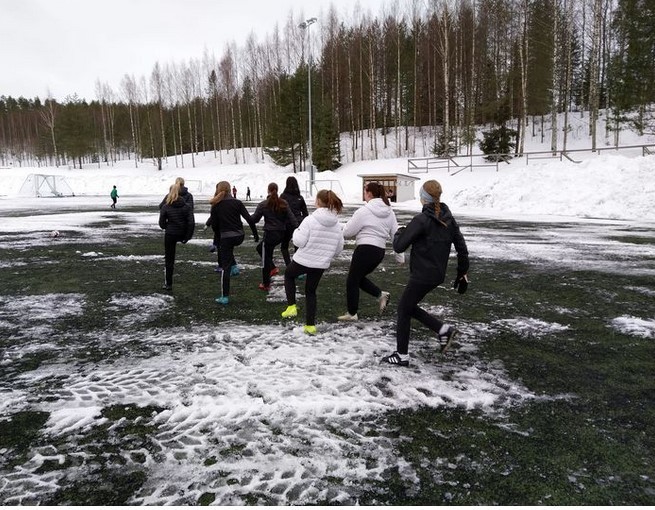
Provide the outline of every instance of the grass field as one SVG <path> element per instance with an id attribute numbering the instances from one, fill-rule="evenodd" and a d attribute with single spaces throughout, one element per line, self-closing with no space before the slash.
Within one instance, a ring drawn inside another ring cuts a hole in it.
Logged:
<path id="1" fill-rule="evenodd" d="M 318 336 L 309 338 L 301 333 L 302 320 L 287 324 L 278 316 L 285 306 L 281 276 L 268 295 L 257 289 L 261 273 L 251 237 L 236 252 L 242 273 L 232 280 L 231 305 L 222 308 L 213 301 L 219 293 L 209 235 L 199 230 L 193 242 L 179 247 L 173 293 L 163 292 L 163 236 L 154 223 L 154 210 L 136 208 L 115 213 L 80 210 L 60 211 L 66 218 L 89 214 L 89 219 L 51 239 L 49 229 L 39 232 L 0 231 L 0 504 L 140 505 L 145 504 L 650 505 L 655 501 L 655 232 L 623 223 L 532 223 L 459 218 L 471 254 L 470 291 L 461 297 L 448 287 L 454 276 L 454 260 L 445 285 L 429 295 L 424 305 L 463 331 L 453 351 L 442 357 L 428 331 L 416 326 L 410 344 L 412 367 L 405 369 L 378 365 L 379 356 L 394 350 L 395 305 L 407 278 L 407 269 L 388 257 L 372 278 L 393 296 L 389 309 L 380 317 L 373 299 L 362 294 L 358 324 L 339 324 L 335 317 L 345 312 L 345 280 L 353 242 L 326 273 L 319 288 Z M 412 216 L 398 212 L 400 224 Z"/>

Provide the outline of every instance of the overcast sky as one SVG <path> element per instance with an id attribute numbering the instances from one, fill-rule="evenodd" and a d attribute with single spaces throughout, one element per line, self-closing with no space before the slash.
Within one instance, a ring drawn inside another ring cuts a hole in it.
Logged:
<path id="1" fill-rule="evenodd" d="M 134 74 L 136 78 L 149 77 L 155 63 L 179 63 L 192 58 L 201 59 L 205 48 L 218 57 L 222 55 L 226 44 L 235 41 L 240 48 L 251 31 L 261 42 L 266 34 L 272 34 L 276 23 L 283 27 L 292 9 L 295 17 L 317 17 L 333 4 L 341 16 L 349 19 L 356 6 L 377 16 L 386 2 L 380 0 L 0 0 L 0 96 L 47 97 L 49 92 L 59 100 L 75 93 L 88 100 L 95 99 L 95 84 L 97 79 L 117 90 L 124 74 Z"/>

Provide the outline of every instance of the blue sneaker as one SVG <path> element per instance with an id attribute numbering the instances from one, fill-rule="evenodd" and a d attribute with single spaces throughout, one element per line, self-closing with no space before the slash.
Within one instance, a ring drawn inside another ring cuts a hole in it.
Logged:
<path id="1" fill-rule="evenodd" d="M 215 301 L 220 304 L 225 305 L 229 304 L 229 297 L 225 296 L 221 296 L 223 297 L 219 297 L 215 298 Z"/>
<path id="2" fill-rule="evenodd" d="M 306 279 L 306 274 L 302 274 L 297 277 L 297 280 L 302 281 Z"/>
<path id="3" fill-rule="evenodd" d="M 240 273 L 240 271 L 237 265 L 233 265 L 230 269 L 230 276 L 238 276 Z"/>

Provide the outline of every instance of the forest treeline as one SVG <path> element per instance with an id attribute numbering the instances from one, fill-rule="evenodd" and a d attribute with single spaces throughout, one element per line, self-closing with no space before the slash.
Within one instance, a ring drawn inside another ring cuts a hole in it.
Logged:
<path id="1" fill-rule="evenodd" d="M 72 94 L 60 102 L 50 97 L 29 99 L 0 96 L 0 166 L 11 164 L 38 166 L 101 164 L 131 158 L 136 166 L 174 160 L 177 166 L 195 166 L 194 154 L 210 151 L 229 164 L 244 161 L 246 150 L 269 154 L 276 162 L 302 170 L 308 155 L 308 118 L 311 110 L 311 159 L 319 170 L 336 168 L 340 163 L 377 155 L 378 145 L 393 137 L 399 155 L 413 156 L 407 134 L 410 127 L 433 127 L 437 134 L 433 154 L 469 153 L 475 144 L 475 125 L 503 126 L 510 121 L 517 132 L 516 153 L 522 153 L 529 116 L 550 120 L 551 150 L 566 150 L 569 112 L 589 110 L 589 132 L 595 149 L 598 113 L 604 109 L 616 132 L 628 126 L 642 134 L 655 131 L 655 29 L 655 0 L 415 0 L 402 4 L 397 2 L 376 15 L 355 14 L 352 19 L 340 19 L 333 7 L 318 21 L 306 23 L 290 14 L 287 23 L 259 42 L 252 34 L 241 48 L 232 42 L 219 57 L 209 53 L 183 63 L 154 63 L 150 77 L 125 75 L 117 90 L 97 80 L 95 100 L 88 102 Z M 339 134 L 349 135 L 348 154 L 340 154 Z M 385 137 L 367 137 L 364 149 L 364 134 L 379 129 Z M 311 82 L 311 105 L 307 101 Z"/>

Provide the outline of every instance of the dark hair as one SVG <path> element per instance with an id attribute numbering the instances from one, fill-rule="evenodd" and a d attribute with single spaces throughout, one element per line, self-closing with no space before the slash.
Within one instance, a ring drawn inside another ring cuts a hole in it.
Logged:
<path id="1" fill-rule="evenodd" d="M 286 210 L 287 206 L 287 202 L 279 198 L 278 193 L 278 185 L 273 182 L 268 184 L 268 197 L 266 202 L 266 206 L 272 210 L 277 214 Z"/>
<path id="2" fill-rule="evenodd" d="M 297 179 L 293 176 L 289 176 L 286 181 L 286 186 L 283 192 L 284 193 L 288 193 L 294 195 L 300 195 L 300 190 L 299 185 Z"/>
<path id="3" fill-rule="evenodd" d="M 381 198 L 385 204 L 389 206 L 390 203 L 383 186 L 377 182 L 368 182 L 365 187 L 365 191 L 367 191 L 372 194 L 373 198 Z"/>

